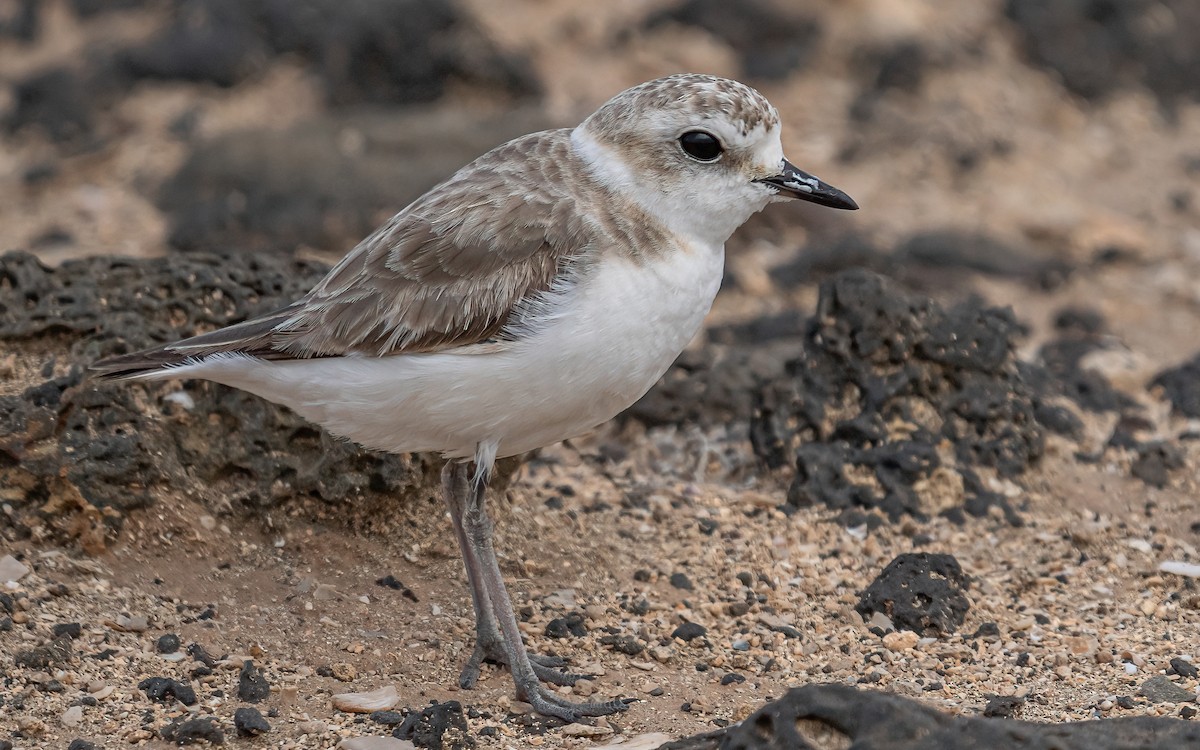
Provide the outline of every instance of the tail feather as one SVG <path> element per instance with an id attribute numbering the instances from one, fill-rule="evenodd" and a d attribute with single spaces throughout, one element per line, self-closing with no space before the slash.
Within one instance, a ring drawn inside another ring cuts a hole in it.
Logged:
<path id="1" fill-rule="evenodd" d="M 123 380 L 147 376 L 193 363 L 213 354 L 238 354 L 267 359 L 291 358 L 287 353 L 279 351 L 274 345 L 276 328 L 289 318 L 295 307 L 291 305 L 264 316 L 179 341 L 127 354 L 110 357 L 96 361 L 89 367 L 95 379 L 102 381 Z"/>

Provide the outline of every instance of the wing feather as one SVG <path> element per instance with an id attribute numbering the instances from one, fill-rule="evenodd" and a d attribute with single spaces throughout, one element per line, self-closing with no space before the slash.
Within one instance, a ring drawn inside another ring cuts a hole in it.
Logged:
<path id="1" fill-rule="evenodd" d="M 484 342 L 502 332 L 522 310 L 540 308 L 522 301 L 534 300 L 560 288 L 585 268 L 598 240 L 598 224 L 579 208 L 579 191 L 589 179 L 569 145 L 569 130 L 537 133 L 508 143 L 483 156 L 413 203 L 360 243 L 302 299 L 268 315 L 162 347 L 97 362 L 92 368 L 110 377 L 123 377 L 217 353 L 242 353 L 269 359 L 322 357 L 360 353 L 374 356 L 439 351 Z"/>

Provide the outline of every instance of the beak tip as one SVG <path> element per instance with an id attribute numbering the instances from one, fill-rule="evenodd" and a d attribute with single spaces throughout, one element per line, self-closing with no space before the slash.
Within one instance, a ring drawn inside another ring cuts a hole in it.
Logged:
<path id="1" fill-rule="evenodd" d="M 799 169 L 784 159 L 782 172 L 776 176 L 756 180 L 774 187 L 779 194 L 831 208 L 843 210 L 859 210 L 859 204 L 843 191 L 830 185 Z"/>

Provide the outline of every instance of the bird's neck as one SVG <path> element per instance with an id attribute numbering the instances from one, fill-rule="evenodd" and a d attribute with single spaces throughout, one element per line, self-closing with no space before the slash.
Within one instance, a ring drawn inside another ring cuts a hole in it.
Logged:
<path id="1" fill-rule="evenodd" d="M 705 207 L 695 205 L 685 196 L 663 190 L 661 186 L 638 176 L 611 146 L 596 139 L 582 125 L 572 131 L 570 141 L 573 152 L 581 160 L 597 182 L 619 199 L 629 200 L 669 232 L 686 239 L 690 245 L 709 248 L 719 253 L 732 232 L 745 221 L 753 211 L 743 213 L 736 210 L 709 210 Z"/>

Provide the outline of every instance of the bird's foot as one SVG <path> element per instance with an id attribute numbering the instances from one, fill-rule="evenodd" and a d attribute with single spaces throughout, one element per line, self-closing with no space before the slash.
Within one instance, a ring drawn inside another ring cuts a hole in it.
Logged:
<path id="1" fill-rule="evenodd" d="M 620 698 L 605 702 L 579 703 L 569 701 L 553 693 L 535 681 L 530 685 L 522 685 L 518 680 L 517 687 L 518 696 L 530 704 L 538 713 L 559 718 L 569 723 L 577 722 L 586 717 L 606 716 L 626 711 L 632 699 Z"/>
<path id="2" fill-rule="evenodd" d="M 477 638 L 473 652 L 460 674 L 459 684 L 462 689 L 471 689 L 480 678 L 482 663 L 487 662 L 508 666 L 508 660 L 503 643 L 497 638 Z M 585 676 L 562 671 L 567 662 L 563 658 L 530 654 L 529 658 L 535 674 L 540 681 L 559 686 L 572 686 Z"/>

